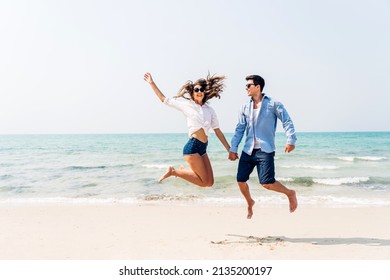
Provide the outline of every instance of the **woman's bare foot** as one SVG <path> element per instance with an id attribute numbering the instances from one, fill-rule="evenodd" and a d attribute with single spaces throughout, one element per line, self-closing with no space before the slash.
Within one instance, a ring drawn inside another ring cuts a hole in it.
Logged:
<path id="1" fill-rule="evenodd" d="M 287 196 L 289 200 L 289 204 L 290 210 L 291 213 L 295 211 L 297 208 L 298 204 L 297 200 L 296 193 L 293 189 L 289 195 L 287 195 Z"/>
<path id="2" fill-rule="evenodd" d="M 255 202 L 253 199 L 250 204 L 249 206 L 248 204 L 248 210 L 247 219 L 251 219 L 251 218 L 253 214 L 253 206 L 255 203 Z"/>
<path id="3" fill-rule="evenodd" d="M 159 182 L 161 182 L 165 179 L 173 175 L 173 174 L 175 170 L 173 167 L 174 166 L 169 166 L 167 172 L 164 174 L 163 175 L 159 180 Z"/>

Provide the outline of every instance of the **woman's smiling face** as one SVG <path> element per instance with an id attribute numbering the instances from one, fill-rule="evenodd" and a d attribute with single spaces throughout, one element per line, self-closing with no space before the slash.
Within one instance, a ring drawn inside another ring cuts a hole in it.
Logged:
<path id="1" fill-rule="evenodd" d="M 192 95 L 195 102 L 198 104 L 202 105 L 203 103 L 204 95 L 205 97 L 204 88 L 200 85 L 195 85 L 194 88 L 193 95 Z"/>

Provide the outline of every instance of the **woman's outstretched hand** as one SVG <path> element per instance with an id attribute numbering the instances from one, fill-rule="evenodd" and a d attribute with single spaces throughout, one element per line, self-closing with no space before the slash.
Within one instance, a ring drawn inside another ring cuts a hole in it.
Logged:
<path id="1" fill-rule="evenodd" d="M 144 80 L 149 83 L 149 84 L 159 99 L 163 102 L 165 101 L 165 96 L 160 90 L 154 82 L 152 76 L 149 72 L 146 72 L 144 75 Z"/>
<path id="2" fill-rule="evenodd" d="M 154 83 L 153 82 L 152 75 L 148 72 L 144 74 L 144 80 L 150 84 Z"/>

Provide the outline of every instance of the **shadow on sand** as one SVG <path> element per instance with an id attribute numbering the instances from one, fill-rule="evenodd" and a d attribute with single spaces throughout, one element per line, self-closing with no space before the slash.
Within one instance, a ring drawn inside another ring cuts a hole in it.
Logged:
<path id="1" fill-rule="evenodd" d="M 390 239 L 365 238 L 359 237 L 355 237 L 341 238 L 337 237 L 323 238 L 293 238 L 282 236 L 270 236 L 264 237 L 248 236 L 232 234 L 227 234 L 228 238 L 224 240 L 220 241 L 211 241 L 212 244 L 222 245 L 233 244 L 248 244 L 259 245 L 291 243 L 306 243 L 314 245 L 347 245 L 356 244 L 370 246 L 390 246 Z"/>

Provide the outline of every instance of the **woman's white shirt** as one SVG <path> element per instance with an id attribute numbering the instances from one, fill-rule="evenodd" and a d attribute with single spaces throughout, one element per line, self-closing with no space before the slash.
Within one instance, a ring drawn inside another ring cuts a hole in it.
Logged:
<path id="1" fill-rule="evenodd" d="M 219 124 L 216 113 L 212 107 L 207 104 L 201 105 L 197 104 L 195 101 L 182 98 L 176 98 L 165 98 L 164 103 L 168 106 L 176 109 L 182 112 L 186 117 L 189 136 L 201 128 L 203 128 L 207 137 L 209 134 L 209 130 L 219 128 Z"/>

